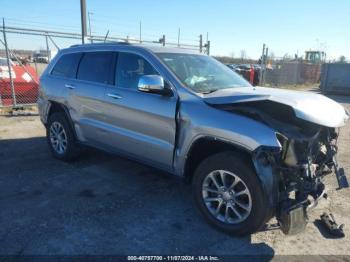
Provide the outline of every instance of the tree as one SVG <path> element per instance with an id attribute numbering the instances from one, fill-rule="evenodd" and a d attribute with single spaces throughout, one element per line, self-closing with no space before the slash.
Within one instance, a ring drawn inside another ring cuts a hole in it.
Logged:
<path id="1" fill-rule="evenodd" d="M 342 54 L 339 58 L 338 62 L 341 63 L 346 63 L 347 61 L 346 62 L 346 57 L 343 55 Z"/>

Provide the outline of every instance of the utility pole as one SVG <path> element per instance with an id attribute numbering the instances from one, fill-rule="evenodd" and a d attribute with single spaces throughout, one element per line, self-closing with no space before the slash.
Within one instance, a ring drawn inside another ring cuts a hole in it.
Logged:
<path id="1" fill-rule="evenodd" d="M 163 35 L 160 42 L 161 42 L 164 47 L 165 45 L 165 39 L 166 41 L 165 35 Z"/>
<path id="2" fill-rule="evenodd" d="M 139 42 L 142 43 L 142 23 L 140 20 L 139 25 Z"/>
<path id="3" fill-rule="evenodd" d="M 204 44 L 205 51 L 204 51 L 209 57 L 210 53 L 210 43 L 209 38 L 209 34 L 207 31 L 206 36 L 206 44 Z"/>
<path id="4" fill-rule="evenodd" d="M 180 27 L 178 30 L 178 47 L 180 47 Z"/>
<path id="5" fill-rule="evenodd" d="M 90 40 L 92 44 L 93 42 L 92 35 L 91 20 L 90 22 L 91 18 L 91 17 L 89 16 L 94 14 L 92 12 L 88 12 L 88 22 L 89 28 Z"/>
<path id="6" fill-rule="evenodd" d="M 81 16 L 81 20 L 82 36 L 82 44 L 86 43 L 85 42 L 85 38 L 87 35 L 86 17 L 86 0 L 80 0 Z"/>
<path id="7" fill-rule="evenodd" d="M 263 47 L 261 59 L 260 64 L 261 69 L 260 67 L 259 80 L 259 85 L 262 85 L 263 83 L 263 72 L 264 68 L 263 68 L 265 57 L 265 50 L 266 46 L 264 42 Z"/>
<path id="8" fill-rule="evenodd" d="M 199 41 L 199 49 L 200 53 L 202 53 L 203 47 L 203 37 L 201 33 L 199 37 L 200 38 Z"/>
<path id="9" fill-rule="evenodd" d="M 264 72 L 262 78 L 263 83 L 265 83 L 266 73 L 267 62 L 269 61 L 267 61 L 268 57 L 268 53 L 269 49 L 270 48 L 266 47 L 264 59 Z"/>

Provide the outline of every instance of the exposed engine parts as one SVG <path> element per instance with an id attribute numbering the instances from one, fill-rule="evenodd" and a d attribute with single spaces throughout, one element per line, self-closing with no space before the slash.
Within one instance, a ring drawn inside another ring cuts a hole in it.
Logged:
<path id="1" fill-rule="evenodd" d="M 224 106 L 225 110 L 236 112 L 262 122 L 276 130 L 276 136 L 281 146 L 280 152 L 272 152 L 266 148 L 262 148 L 256 151 L 253 157 L 253 161 L 259 176 L 265 187 L 272 188 L 271 192 L 276 192 L 271 201 L 275 202 L 276 212 L 276 216 L 282 230 L 286 234 L 295 234 L 304 230 L 308 220 L 307 215 L 307 211 L 315 207 L 320 199 L 326 198 L 325 187 L 322 181 L 325 175 L 330 174 L 334 171 L 338 180 L 339 188 L 348 187 L 346 177 L 342 169 L 339 169 L 336 159 L 338 134 L 336 129 L 322 126 L 297 118 L 292 109 L 285 105 L 273 102 L 265 101 L 256 101 L 244 103 Z M 264 172 L 274 172 L 274 181 L 264 181 L 265 177 Z"/>

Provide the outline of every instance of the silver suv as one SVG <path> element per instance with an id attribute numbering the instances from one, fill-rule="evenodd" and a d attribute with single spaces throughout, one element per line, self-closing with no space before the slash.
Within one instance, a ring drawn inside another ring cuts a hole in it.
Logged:
<path id="1" fill-rule="evenodd" d="M 325 187 L 321 179 L 334 169 L 340 187 L 346 187 L 346 178 L 336 161 L 337 145 L 337 128 L 344 125 L 350 114 L 339 104 L 321 95 L 270 88 L 254 87 L 223 64 L 208 56 L 186 50 L 117 43 L 80 45 L 60 51 L 41 76 L 39 106 L 41 119 L 47 130 L 47 140 L 54 157 L 67 161 L 74 159 L 83 144 L 122 155 L 181 177 L 192 183 L 195 202 L 201 212 L 210 224 L 226 232 L 236 235 L 243 235 L 260 230 L 271 217 L 276 216 L 282 230 L 287 234 L 297 233 L 305 228 L 308 210 L 325 194 Z"/>

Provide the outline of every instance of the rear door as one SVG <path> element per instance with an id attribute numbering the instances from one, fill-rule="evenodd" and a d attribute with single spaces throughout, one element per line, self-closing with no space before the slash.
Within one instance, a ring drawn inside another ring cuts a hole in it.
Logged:
<path id="1" fill-rule="evenodd" d="M 119 52 L 118 57 L 115 86 L 107 86 L 105 94 L 106 112 L 106 123 L 108 126 L 108 136 L 105 137 L 105 142 L 112 146 L 117 150 L 146 162 L 149 162 L 165 169 L 171 169 L 174 149 L 176 128 L 175 120 L 177 96 L 164 96 L 157 94 L 145 93 L 138 90 L 138 81 L 142 75 L 152 75 L 159 74 L 152 64 L 139 54 L 124 52 Z"/>
<path id="2" fill-rule="evenodd" d="M 80 137 L 90 143 L 96 144 L 96 143 L 100 145 L 104 128 L 104 122 L 105 118 L 104 113 L 104 96 L 106 88 L 114 85 L 115 57 L 117 53 L 108 51 L 96 51 L 92 52 L 84 52 L 80 60 L 76 76 L 76 79 L 65 82 L 65 86 L 69 91 L 68 100 L 69 110 L 72 118 L 75 124 L 76 131 Z"/>

